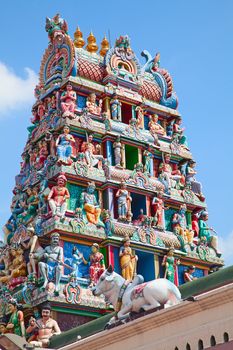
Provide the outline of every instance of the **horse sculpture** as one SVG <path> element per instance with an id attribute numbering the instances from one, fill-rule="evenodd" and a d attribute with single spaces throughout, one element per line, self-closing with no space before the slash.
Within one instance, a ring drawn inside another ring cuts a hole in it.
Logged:
<path id="1" fill-rule="evenodd" d="M 178 304 L 181 300 L 181 295 L 177 287 L 171 282 L 164 278 L 161 278 L 144 283 L 144 279 L 141 275 L 137 275 L 132 282 L 127 281 L 121 276 L 113 271 L 111 264 L 101 276 L 97 284 L 92 289 L 93 294 L 96 296 L 103 294 L 108 302 L 112 304 L 117 315 L 110 320 L 109 325 L 113 324 L 118 320 L 123 321 L 130 317 L 130 313 L 138 313 L 143 310 L 148 311 L 157 308 L 161 306 L 166 307 Z"/>

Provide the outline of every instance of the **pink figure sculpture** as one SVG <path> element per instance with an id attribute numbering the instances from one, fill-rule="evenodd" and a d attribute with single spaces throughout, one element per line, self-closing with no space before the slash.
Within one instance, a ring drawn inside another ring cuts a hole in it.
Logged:
<path id="1" fill-rule="evenodd" d="M 66 89 L 67 90 L 63 92 L 60 99 L 61 101 L 62 116 L 65 117 L 69 117 L 74 118 L 75 116 L 76 99 L 76 93 L 77 92 L 73 91 L 72 86 L 71 84 L 67 84 Z"/>

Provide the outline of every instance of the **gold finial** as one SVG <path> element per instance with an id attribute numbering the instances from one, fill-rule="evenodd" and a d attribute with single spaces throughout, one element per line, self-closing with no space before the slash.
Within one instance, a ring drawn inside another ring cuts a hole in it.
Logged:
<path id="1" fill-rule="evenodd" d="M 101 49 L 99 53 L 100 53 L 100 55 L 104 57 L 106 54 L 106 53 L 109 49 L 109 43 L 106 37 L 106 35 L 105 35 L 101 43 Z"/>
<path id="2" fill-rule="evenodd" d="M 98 51 L 98 47 L 96 43 L 96 39 L 92 32 L 91 32 L 87 39 L 88 45 L 87 43 L 86 50 L 89 52 L 94 53 Z"/>
<path id="3" fill-rule="evenodd" d="M 83 35 L 79 27 L 78 26 L 74 34 L 74 40 L 75 38 L 74 43 L 75 47 L 80 48 L 82 48 L 85 44 L 85 42 L 83 38 Z"/>

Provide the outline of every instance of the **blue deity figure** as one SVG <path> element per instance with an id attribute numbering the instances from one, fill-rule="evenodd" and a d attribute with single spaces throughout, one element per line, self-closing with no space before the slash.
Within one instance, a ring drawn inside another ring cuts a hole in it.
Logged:
<path id="1" fill-rule="evenodd" d="M 117 191 L 116 195 L 118 204 L 118 219 L 121 220 L 127 220 L 127 218 L 130 211 L 131 213 L 131 204 L 132 198 L 126 188 L 126 185 L 123 181 L 121 184 L 121 188 Z"/>
<path id="2" fill-rule="evenodd" d="M 82 274 L 79 268 L 80 265 L 83 261 L 83 254 L 79 252 L 78 248 L 75 246 L 74 245 L 72 252 L 72 266 L 74 270 L 71 275 L 76 278 L 81 277 L 82 277 Z"/>
<path id="3" fill-rule="evenodd" d="M 74 137 L 70 134 L 69 133 L 70 130 L 68 126 L 64 126 L 63 131 L 63 133 L 57 138 L 56 142 L 58 161 L 58 163 L 69 165 L 72 163 L 71 157 L 72 151 L 72 149 L 71 142 L 75 142 L 75 141 Z"/>
<path id="4" fill-rule="evenodd" d="M 121 102 L 117 99 L 117 95 L 115 93 L 113 96 L 113 100 L 112 98 L 110 102 L 111 110 L 111 115 L 113 120 L 121 121 Z"/>

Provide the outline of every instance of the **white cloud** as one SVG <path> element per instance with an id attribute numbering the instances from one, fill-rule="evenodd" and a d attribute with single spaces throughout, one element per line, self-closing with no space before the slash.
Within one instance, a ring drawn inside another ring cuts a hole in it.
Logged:
<path id="1" fill-rule="evenodd" d="M 28 68 L 24 68 L 26 75 L 25 79 L 19 76 L 10 68 L 2 62 L 0 62 L 0 117 L 4 117 L 11 111 L 15 110 L 19 110 L 28 106 L 32 105 L 34 98 L 34 89 L 38 81 L 38 77 L 36 73 L 32 69 Z"/>
<path id="2" fill-rule="evenodd" d="M 219 236 L 219 240 L 218 238 L 219 244 L 219 249 L 222 253 L 222 256 L 225 262 L 225 265 L 230 266 L 228 265 L 233 265 L 233 231 L 227 235 L 223 237 L 224 236 Z"/>

